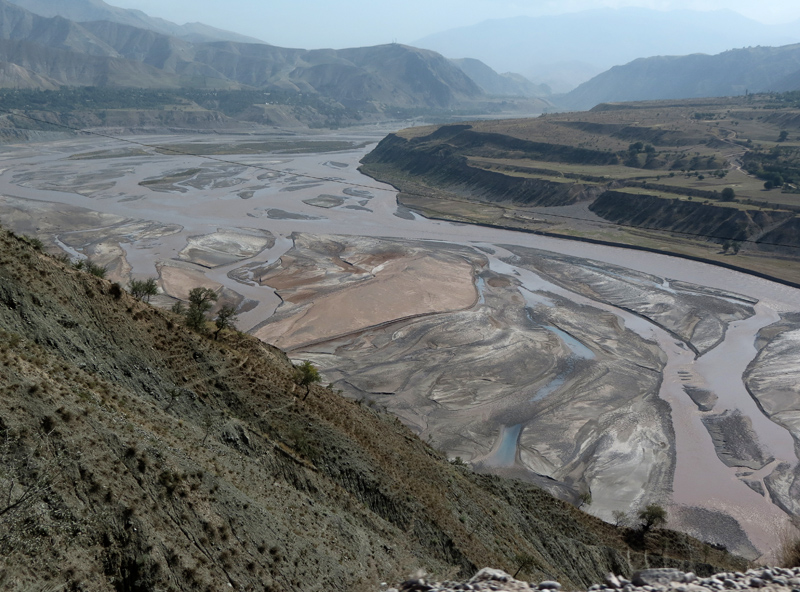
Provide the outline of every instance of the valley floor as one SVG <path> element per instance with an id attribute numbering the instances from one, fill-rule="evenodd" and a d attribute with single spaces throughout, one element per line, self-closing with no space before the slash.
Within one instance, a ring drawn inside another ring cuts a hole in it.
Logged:
<path id="1" fill-rule="evenodd" d="M 653 254 L 422 218 L 397 205 L 394 189 L 357 173 L 358 162 L 387 130 L 368 128 L 336 133 L 252 138 L 252 142 L 281 141 L 280 149 L 236 155 L 231 146 L 249 143 L 241 137 L 136 136 L 136 152 L 120 142 L 76 139 L 6 147 L 0 155 L 0 223 L 17 231 L 40 238 L 48 247 L 107 266 L 110 278 L 126 286 L 131 278 L 157 277 L 161 293 L 153 302 L 166 308 L 197 285 L 212 288 L 239 310 L 239 328 L 289 351 L 292 358 L 313 360 L 330 383 L 346 395 L 392 411 L 425 440 L 475 469 L 529 480 L 609 521 L 622 520 L 650 501 L 669 507 L 669 525 L 752 558 L 770 553 L 791 516 L 800 516 L 800 474 L 797 452 L 800 435 L 800 372 L 795 363 L 800 347 L 800 290 L 717 267 Z M 210 158 L 164 154 L 168 145 L 210 153 Z"/>

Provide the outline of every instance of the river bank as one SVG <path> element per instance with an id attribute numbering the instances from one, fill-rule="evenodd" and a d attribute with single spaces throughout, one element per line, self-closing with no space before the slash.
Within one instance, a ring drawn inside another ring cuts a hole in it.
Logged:
<path id="1" fill-rule="evenodd" d="M 347 395 L 390 409 L 437 447 L 481 469 L 535 481 L 576 504 L 589 493 L 592 503 L 583 509 L 606 519 L 652 500 L 668 505 L 675 527 L 754 557 L 770 551 L 796 488 L 795 411 L 781 407 L 781 423 L 770 422 L 749 395 L 742 378 L 763 347 L 768 347 L 770 327 L 800 310 L 799 290 L 724 268 L 658 254 L 423 218 L 398 206 L 394 189 L 359 174 L 358 162 L 387 130 L 375 128 L 295 138 L 299 141 L 346 142 L 350 148 L 303 154 L 224 155 L 224 161 L 151 151 L 144 155 L 118 155 L 115 141 L 77 140 L 23 145 L 0 156 L 0 222 L 108 266 L 110 276 L 124 285 L 131 279 L 158 276 L 161 293 L 154 301 L 167 307 L 194 285 L 209 285 L 240 308 L 239 328 L 285 344 L 296 359 L 313 359 L 329 381 Z M 746 444 L 747 455 L 724 449 L 708 430 L 709 420 Z M 147 137 L 151 145 L 210 143 L 209 137 Z M 691 395 L 703 391 L 717 401 L 700 409 Z M 742 420 L 716 421 L 726 413 Z M 769 393 L 769 382 L 760 381 L 758 388 Z"/>

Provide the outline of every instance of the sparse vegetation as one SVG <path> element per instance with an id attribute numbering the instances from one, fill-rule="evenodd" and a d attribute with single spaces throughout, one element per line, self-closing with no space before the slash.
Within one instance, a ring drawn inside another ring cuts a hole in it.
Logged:
<path id="1" fill-rule="evenodd" d="M 157 295 L 158 291 L 156 280 L 153 278 L 148 278 L 144 280 L 133 279 L 129 282 L 129 291 L 136 299 L 146 301 L 144 302 L 149 302 L 152 296 Z"/>
<path id="2" fill-rule="evenodd" d="M 646 533 L 653 529 L 666 523 L 667 519 L 667 512 L 661 505 L 652 503 L 648 505 L 638 513 L 638 517 L 641 522 L 641 530 Z"/>
<path id="3" fill-rule="evenodd" d="M 613 524 L 618 527 L 627 527 L 630 525 L 631 519 L 628 513 L 620 510 L 616 510 L 612 512 L 613 520 Z"/>
<path id="4" fill-rule="evenodd" d="M 785 540 L 781 542 L 780 555 L 780 565 L 783 567 L 796 567 L 800 566 L 800 537 L 795 537 L 787 536 Z"/>
<path id="5" fill-rule="evenodd" d="M 90 260 L 87 260 L 85 268 L 88 273 L 94 276 L 101 278 L 105 278 L 107 272 L 107 268 L 98 264 L 97 264 Z"/>
<path id="6" fill-rule="evenodd" d="M 191 290 L 189 294 L 189 305 L 185 313 L 185 324 L 191 329 L 200 332 L 205 332 L 206 314 L 212 307 L 218 297 L 215 291 L 209 288 L 197 287 Z"/>
<path id="7" fill-rule="evenodd" d="M 95 263 L 90 259 L 77 259 L 72 262 L 73 269 L 85 271 L 91 275 L 104 279 L 107 273 L 107 268 Z"/>
<path id="8" fill-rule="evenodd" d="M 516 579 L 519 573 L 532 567 L 536 564 L 535 558 L 532 555 L 524 553 L 519 553 L 514 556 L 514 562 L 517 566 L 517 570 L 513 573 L 512 577 Z"/>
<path id="9" fill-rule="evenodd" d="M 44 243 L 40 239 L 36 237 L 24 236 L 23 239 L 37 251 L 43 251 Z"/>
<path id="10" fill-rule="evenodd" d="M 778 538 L 778 546 L 776 550 L 776 560 L 778 565 L 788 568 L 793 567 L 800 567 L 800 535 L 797 527 L 800 522 L 796 517 L 791 523 L 788 523 L 779 529 Z"/>
<path id="11" fill-rule="evenodd" d="M 318 371 L 310 361 L 306 360 L 295 366 L 294 378 L 296 383 L 306 389 L 303 400 L 307 398 L 312 384 L 317 383 L 321 381 L 321 377 Z"/>
<path id="12" fill-rule="evenodd" d="M 235 329 L 235 324 L 237 319 L 236 310 L 233 306 L 225 305 L 219 311 L 215 319 L 216 330 L 214 333 L 214 339 L 216 340 L 221 332 L 226 329 Z"/>

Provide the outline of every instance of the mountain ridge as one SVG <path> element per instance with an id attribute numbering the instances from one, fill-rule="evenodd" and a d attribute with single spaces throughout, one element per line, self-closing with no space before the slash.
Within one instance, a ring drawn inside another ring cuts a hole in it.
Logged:
<path id="1" fill-rule="evenodd" d="M 338 50 L 309 50 L 285 48 L 262 44 L 219 41 L 196 43 L 151 30 L 105 20 L 77 23 L 59 16 L 47 17 L 36 15 L 6 0 L 0 0 L 0 39 L 6 42 L 0 52 L 0 61 L 16 65 L 6 69 L 8 80 L 0 79 L 0 86 L 51 89 L 60 85 L 125 86 L 152 88 L 196 87 L 210 89 L 261 89 L 320 96 L 334 102 L 337 109 L 357 110 L 366 117 L 382 117 L 399 109 L 420 111 L 461 109 L 482 110 L 493 101 L 463 70 L 436 52 L 398 44 Z M 515 80 L 514 85 L 523 86 L 525 81 Z"/>
<path id="2" fill-rule="evenodd" d="M 76 22 L 97 21 L 105 20 L 151 30 L 157 32 L 178 37 L 191 42 L 202 42 L 226 40 L 247 43 L 265 43 L 261 40 L 199 23 L 189 23 L 181 25 L 159 18 L 150 16 L 139 10 L 133 9 L 125 9 L 109 5 L 101 0 L 59 0 L 55 2 L 48 0 L 8 0 L 11 2 L 33 13 L 47 17 L 60 16 Z"/>
<path id="3" fill-rule="evenodd" d="M 454 29 L 415 40 L 415 45 L 435 50 L 450 58 L 472 57 L 482 60 L 495 70 L 519 72 L 534 81 L 550 84 L 558 92 L 567 91 L 590 78 L 586 73 L 598 74 L 613 66 L 627 63 L 638 58 L 656 55 L 682 55 L 699 52 L 715 54 L 733 48 L 751 45 L 782 45 L 799 42 L 796 23 L 775 26 L 763 25 L 729 10 L 708 12 L 686 10 L 665 12 L 641 8 L 628 7 L 617 9 L 602 9 L 538 17 L 518 17 L 488 20 L 472 26 Z M 551 71 L 554 63 L 581 62 L 586 74 L 573 67 L 576 72 L 561 76 Z M 539 70 L 551 70 L 544 76 Z"/>
<path id="4" fill-rule="evenodd" d="M 685 56 L 659 56 L 648 58 L 640 58 L 622 66 L 616 66 L 586 82 L 557 100 L 568 108 L 581 110 L 588 109 L 602 103 L 710 97 L 735 96 L 761 92 L 797 90 L 800 79 L 800 43 L 779 47 L 753 47 L 729 50 L 720 54 L 710 55 L 697 53 Z"/>

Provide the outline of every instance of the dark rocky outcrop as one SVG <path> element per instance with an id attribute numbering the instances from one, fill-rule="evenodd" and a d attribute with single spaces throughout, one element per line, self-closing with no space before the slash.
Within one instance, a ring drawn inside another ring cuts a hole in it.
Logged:
<path id="1" fill-rule="evenodd" d="M 601 194 L 590 207 L 593 212 L 607 220 L 621 224 L 645 228 L 702 235 L 721 242 L 725 240 L 747 240 L 761 235 L 765 229 L 781 224 L 794 224 L 795 216 L 789 212 L 758 210 L 743 210 L 721 207 L 702 202 L 660 198 L 652 195 L 628 193 L 610 190 Z"/>

